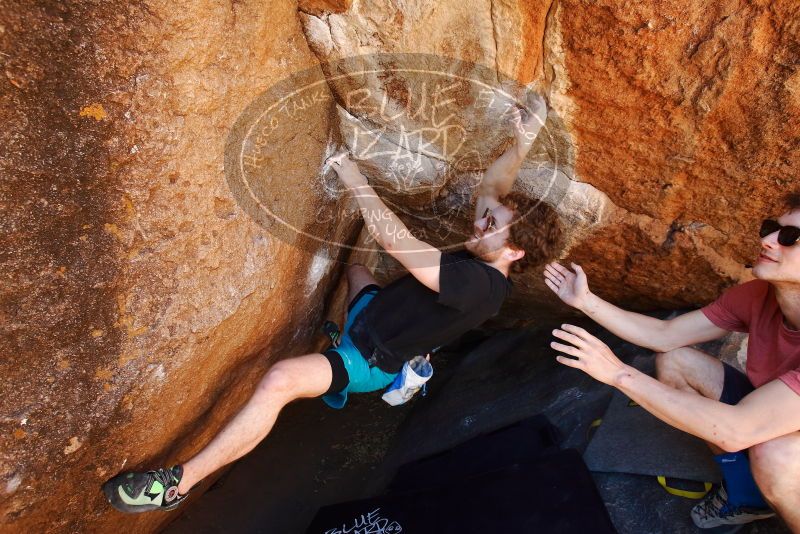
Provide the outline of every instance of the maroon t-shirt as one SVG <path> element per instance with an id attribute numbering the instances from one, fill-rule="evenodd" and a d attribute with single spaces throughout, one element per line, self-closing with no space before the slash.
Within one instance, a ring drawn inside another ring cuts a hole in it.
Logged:
<path id="1" fill-rule="evenodd" d="M 800 331 L 788 328 L 784 322 L 784 318 L 775 296 L 775 290 L 768 282 L 761 280 L 754 280 L 728 289 L 720 298 L 702 309 L 706 317 L 718 327 L 730 331 L 747 332 L 749 336 L 746 366 L 746 373 L 751 383 L 757 388 L 775 379 L 779 379 L 800 395 Z"/>

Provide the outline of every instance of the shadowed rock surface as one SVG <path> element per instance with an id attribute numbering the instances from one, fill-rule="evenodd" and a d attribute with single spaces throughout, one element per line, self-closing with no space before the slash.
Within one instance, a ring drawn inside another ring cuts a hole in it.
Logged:
<path id="1" fill-rule="evenodd" d="M 5 1 L 0 12 L 0 116 L 5 127 L 0 135 L 0 276 L 0 377 L 0 529 L 19 532 L 155 531 L 171 518 L 157 513 L 125 518 L 110 509 L 96 488 L 118 470 L 184 460 L 200 448 L 248 396 L 258 378 L 276 359 L 321 348 L 313 335 L 324 317 L 339 317 L 343 303 L 340 261 L 372 261 L 384 281 L 399 273 L 393 262 L 329 245 L 359 243 L 360 224 L 345 196 L 328 194 L 322 162 L 335 147 L 354 147 L 354 127 L 382 132 L 380 144 L 403 141 L 398 127 L 423 131 L 430 119 L 393 120 L 347 100 L 348 91 L 369 88 L 392 110 L 403 111 L 423 92 L 413 78 L 386 75 L 388 54 L 422 53 L 470 63 L 475 79 L 524 94 L 525 89 L 544 93 L 551 105 L 546 131 L 523 168 L 517 187 L 557 209 L 566 235 L 560 259 L 584 264 L 594 290 L 615 303 L 641 310 L 704 305 L 727 286 L 747 279 L 757 245 L 756 226 L 783 192 L 797 185 L 800 102 L 798 2 L 707 1 L 696 4 L 489 0 L 411 2 L 314 0 L 292 1 Z M 462 228 L 469 222 L 470 187 L 488 161 L 509 143 L 507 116 L 481 107 L 479 90 L 460 90 L 451 124 L 463 130 L 463 151 L 449 154 L 444 137 L 426 137 L 427 151 L 404 148 L 424 172 L 396 165 L 396 157 L 368 150 L 359 160 L 372 183 L 383 186 L 414 232 L 423 232 L 427 207 L 447 208 L 447 228 Z M 275 218 L 255 216 L 226 175 L 226 145 L 237 121 L 261 94 L 302 71 L 321 78 L 314 106 L 300 108 L 273 129 L 264 173 L 253 194 L 290 210 L 294 232 L 280 233 Z M 554 301 L 535 270 L 516 279 L 516 293 L 494 326 L 518 326 L 570 312 Z M 376 66 L 382 76 L 335 80 L 334 61 L 356 55 L 362 71 Z M 443 154 L 452 172 L 436 171 Z M 290 410 L 287 424 L 307 422 Z M 442 194 L 420 197 L 417 185 Z M 543 175 L 561 185 L 553 195 Z"/>

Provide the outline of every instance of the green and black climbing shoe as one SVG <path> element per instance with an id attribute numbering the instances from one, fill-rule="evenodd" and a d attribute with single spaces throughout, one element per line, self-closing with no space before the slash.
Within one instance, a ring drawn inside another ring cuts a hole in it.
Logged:
<path id="1" fill-rule="evenodd" d="M 182 467 L 178 465 L 171 468 L 162 468 L 154 471 L 142 472 L 128 472 L 122 473 L 110 479 L 103 484 L 103 491 L 108 500 L 117 510 L 127 513 L 137 513 L 155 510 L 170 510 L 176 507 L 184 500 L 185 496 L 179 494 L 178 485 L 183 473 Z"/>

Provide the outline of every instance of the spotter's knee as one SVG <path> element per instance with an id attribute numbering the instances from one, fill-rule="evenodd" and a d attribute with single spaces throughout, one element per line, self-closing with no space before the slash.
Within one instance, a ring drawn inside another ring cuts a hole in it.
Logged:
<path id="1" fill-rule="evenodd" d="M 787 479 L 795 480 L 800 472 L 800 468 L 796 459 L 798 450 L 797 439 L 790 439 L 795 436 L 778 438 L 754 445 L 749 450 L 749 455 L 751 467 L 754 477 L 762 491 L 768 498 L 774 498 L 776 491 L 786 486 Z"/>
<path id="2" fill-rule="evenodd" d="M 673 374 L 682 370 L 687 356 L 687 352 L 684 347 L 665 352 L 660 352 L 655 354 L 655 361 L 656 375 L 659 380 L 665 379 Z"/>

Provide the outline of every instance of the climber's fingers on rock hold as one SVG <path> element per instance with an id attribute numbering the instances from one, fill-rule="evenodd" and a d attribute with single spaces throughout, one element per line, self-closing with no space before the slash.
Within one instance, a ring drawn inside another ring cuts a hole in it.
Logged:
<path id="1" fill-rule="evenodd" d="M 522 105 L 523 111 L 522 117 L 524 122 L 532 125 L 538 123 L 541 125 L 546 118 L 547 112 L 547 103 L 543 96 L 537 93 L 530 93 L 527 97 L 524 105 Z"/>
<path id="2" fill-rule="evenodd" d="M 329 157 L 326 163 L 329 164 L 335 168 L 340 167 L 345 159 L 349 159 L 349 152 L 345 151 L 340 152 L 335 154 Z"/>
<path id="3" fill-rule="evenodd" d="M 518 107 L 514 107 L 510 115 L 510 124 L 514 126 L 516 129 L 520 129 L 524 118 L 523 111 Z"/>
<path id="4" fill-rule="evenodd" d="M 528 111 L 535 114 L 541 109 L 546 108 L 547 104 L 546 100 L 541 94 L 537 93 L 530 93 L 527 99 Z"/>

